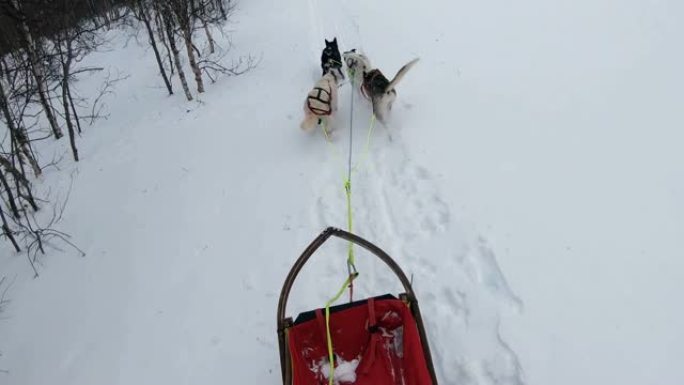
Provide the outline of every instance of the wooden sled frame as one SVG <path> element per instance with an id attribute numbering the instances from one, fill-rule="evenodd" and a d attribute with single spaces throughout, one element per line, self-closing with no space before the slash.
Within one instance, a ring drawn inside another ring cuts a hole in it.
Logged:
<path id="1" fill-rule="evenodd" d="M 314 253 L 332 236 L 346 240 L 364 248 L 384 262 L 400 280 L 405 292 L 398 297 L 406 303 L 414 317 L 420 338 L 423 352 L 430 376 L 434 385 L 438 384 L 431 355 L 428 341 L 418 303 L 411 284 L 397 263 L 384 251 L 370 242 L 356 235 L 334 227 L 327 227 L 317 238 L 313 240 L 296 261 L 288 274 L 281 291 L 277 312 L 277 329 L 279 344 L 281 370 L 283 385 L 292 385 L 292 367 L 290 354 L 288 346 L 288 329 L 293 326 L 293 318 L 286 316 L 286 308 L 290 292 L 295 280 L 303 267 Z"/>

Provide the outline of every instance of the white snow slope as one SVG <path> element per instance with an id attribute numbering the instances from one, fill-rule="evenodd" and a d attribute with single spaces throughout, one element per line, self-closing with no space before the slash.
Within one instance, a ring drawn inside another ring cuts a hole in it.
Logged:
<path id="1" fill-rule="evenodd" d="M 257 69 L 237 78 L 222 78 L 195 102 L 187 104 L 180 95 L 165 97 L 151 53 L 118 37 L 113 51 L 90 56 L 89 62 L 130 74 L 107 101 L 111 117 L 89 128 L 79 143 L 83 162 L 51 171 L 40 183 L 43 189 L 64 192 L 74 171 L 73 187 L 62 227 L 88 255 L 81 259 L 68 249 L 41 259 L 40 278 L 33 280 L 25 257 L 1 247 L 0 272 L 14 280 L 0 327 L 0 383 L 25 385 L 188 384 L 280 384 L 275 318 L 277 296 L 289 267 L 310 240 L 328 225 L 345 227 L 344 160 L 336 157 L 319 132 L 308 135 L 298 130 L 303 99 L 318 75 L 323 38 L 337 36 L 342 49 L 361 48 L 388 77 L 413 57 L 422 58 L 400 84 L 391 122 L 373 133 L 367 159 L 352 178 L 355 231 L 387 250 L 413 278 L 423 311 L 441 384 L 592 384 L 683 384 L 684 316 L 680 303 L 684 290 L 684 173 L 683 169 L 684 85 L 684 4 L 680 1 L 463 1 L 253 0 L 239 3 L 232 35 L 236 55 L 251 52 L 264 57 Z M 306 267 L 292 294 L 288 314 L 324 305 L 345 278 L 345 244 L 331 243 Z M 358 296 L 399 291 L 398 284 L 383 267 L 359 250 Z M 371 111 L 364 100 L 355 99 L 354 158 L 361 159 Z M 335 147 L 345 156 L 349 128 L 350 86 L 343 85 Z M 98 85 L 95 80 L 78 85 L 84 93 Z"/>

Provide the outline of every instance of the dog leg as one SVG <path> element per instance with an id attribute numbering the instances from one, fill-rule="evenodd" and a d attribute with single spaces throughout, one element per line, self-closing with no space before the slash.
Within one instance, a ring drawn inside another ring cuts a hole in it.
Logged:
<path id="1" fill-rule="evenodd" d="M 300 123 L 300 128 L 305 131 L 310 131 L 317 125 L 318 121 L 318 116 L 314 115 L 307 111 L 305 114 L 305 117 L 301 124 Z"/>
<path id="2" fill-rule="evenodd" d="M 326 140 L 333 141 L 334 137 L 335 129 L 335 125 L 331 116 L 323 116 L 325 117 L 321 117 L 321 122 L 322 120 L 321 126 L 324 132 L 324 134 L 326 138 Z"/>
<path id="3" fill-rule="evenodd" d="M 336 88 L 333 88 L 331 94 L 331 113 L 335 113 L 338 109 L 338 94 Z"/>
<path id="4" fill-rule="evenodd" d="M 373 98 L 372 101 L 373 113 L 378 121 L 381 123 L 385 124 L 386 120 L 386 115 L 385 106 L 383 101 L 382 98 Z"/>

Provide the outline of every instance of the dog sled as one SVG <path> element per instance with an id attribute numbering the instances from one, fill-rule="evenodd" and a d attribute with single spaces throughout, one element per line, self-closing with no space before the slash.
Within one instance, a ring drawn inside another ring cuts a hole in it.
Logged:
<path id="1" fill-rule="evenodd" d="M 383 250 L 361 237 L 339 229 L 330 227 L 321 233 L 304 251 L 294 264 L 287 276 L 280 295 L 277 312 L 277 324 L 283 385 L 324 385 L 333 384 L 376 385 L 438 385 L 419 306 L 410 282 L 397 263 Z M 291 289 L 300 271 L 315 252 L 332 236 L 351 242 L 364 248 L 384 262 L 398 278 L 403 286 L 404 293 L 396 295 L 388 294 L 330 307 L 328 325 L 322 308 L 301 313 L 294 319 L 286 316 L 286 308 Z M 333 381 L 329 378 L 331 373 L 329 358 L 333 352 Z"/>

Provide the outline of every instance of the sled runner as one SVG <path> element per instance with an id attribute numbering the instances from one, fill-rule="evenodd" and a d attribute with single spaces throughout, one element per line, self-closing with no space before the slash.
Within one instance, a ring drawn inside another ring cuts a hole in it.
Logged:
<path id="1" fill-rule="evenodd" d="M 334 384 L 374 385 L 438 385 L 419 307 L 410 282 L 395 261 L 381 249 L 361 237 L 339 229 L 330 227 L 325 230 L 308 246 L 295 263 L 289 273 L 282 288 L 277 311 L 277 322 L 283 385 L 328 385 L 330 371 L 328 343 L 325 331 L 329 330 L 334 354 Z M 286 307 L 290 291 L 297 276 L 309 259 L 332 235 L 351 242 L 364 248 L 382 260 L 400 280 L 405 292 L 396 297 L 390 294 L 330 307 L 329 329 L 327 329 L 323 308 L 301 313 L 294 320 L 286 315 Z"/>

